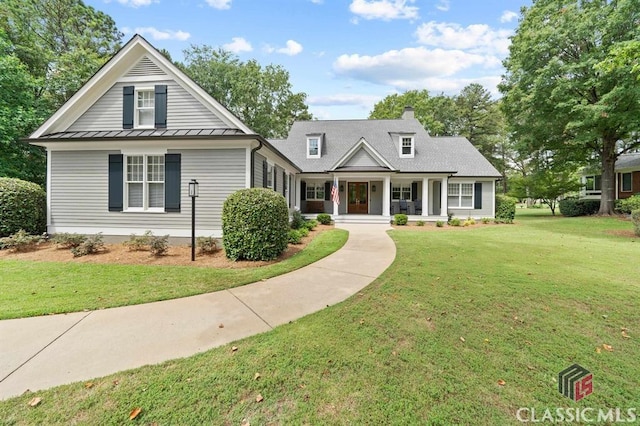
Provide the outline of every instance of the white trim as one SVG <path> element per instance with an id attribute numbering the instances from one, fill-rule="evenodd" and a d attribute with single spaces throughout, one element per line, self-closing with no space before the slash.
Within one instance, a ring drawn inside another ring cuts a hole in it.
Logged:
<path id="1" fill-rule="evenodd" d="M 93 141 L 79 140 L 76 142 L 67 141 L 63 142 L 58 141 L 42 142 L 33 143 L 33 145 L 41 146 L 54 151 L 94 151 L 117 150 L 124 148 L 139 149 L 169 149 L 173 150 L 198 149 L 228 149 L 232 148 L 239 149 L 250 147 L 255 140 L 251 139 L 234 141 L 213 139 L 184 140 L 178 139 L 168 140 L 160 137 L 156 138 L 150 137 L 149 139 L 139 140 L 116 140 L 104 139 L 100 141 Z"/>
<path id="2" fill-rule="evenodd" d="M 491 202 L 492 210 L 492 217 L 495 218 L 495 207 L 496 201 L 495 203 L 496 191 L 496 180 L 493 180 L 492 183 L 492 204 Z"/>
<path id="3" fill-rule="evenodd" d="M 155 129 L 155 87 L 143 86 L 137 87 L 139 86 L 134 86 L 134 125 L 133 130 Z M 141 125 L 140 122 L 139 116 L 141 108 L 138 105 L 138 95 L 142 92 L 147 93 L 151 93 L 153 100 L 153 108 L 149 107 L 143 107 L 142 109 L 147 110 L 152 110 L 154 119 L 152 124 L 145 125 Z"/>
<path id="4" fill-rule="evenodd" d="M 415 135 L 413 134 L 410 135 L 406 134 L 399 134 L 398 137 L 399 158 L 414 158 L 415 152 Z M 411 143 L 410 148 L 410 153 L 408 154 L 404 154 L 403 151 L 403 143 L 405 138 L 410 139 Z"/>
<path id="5" fill-rule="evenodd" d="M 46 193 L 47 199 L 46 203 L 47 221 L 47 227 L 51 225 L 52 211 L 51 205 L 52 183 L 52 151 L 47 148 L 46 153 L 47 168 L 46 173 Z"/>
<path id="6" fill-rule="evenodd" d="M 306 152 L 306 158 L 309 159 L 321 158 L 322 154 L 322 135 L 308 135 L 307 137 Z M 313 140 L 317 140 L 317 154 L 310 154 L 310 141 Z"/>
<path id="7" fill-rule="evenodd" d="M 394 167 L 378 152 L 367 142 L 365 138 L 361 138 L 358 142 L 341 157 L 329 170 L 334 171 L 339 167 L 345 165 L 355 154 L 359 149 L 363 148 L 371 155 L 377 160 L 380 166 L 386 167 L 391 170 L 394 170 Z"/>
<path id="8" fill-rule="evenodd" d="M 129 236 L 132 234 L 141 234 L 150 229 L 156 235 L 164 235 L 168 234 L 172 237 L 191 237 L 191 228 L 160 228 L 138 227 L 140 228 L 128 227 L 86 226 L 48 226 L 48 233 L 52 234 L 59 233 L 75 233 L 88 235 L 101 233 L 105 236 Z M 196 236 L 212 236 L 218 238 L 222 237 L 222 229 L 200 229 L 196 228 Z"/>
<path id="9" fill-rule="evenodd" d="M 383 191 L 383 207 L 382 216 L 389 217 L 391 216 L 391 211 L 390 213 L 391 205 L 391 195 L 390 191 L 391 181 L 391 176 L 389 175 L 384 176 Z"/>
<path id="10" fill-rule="evenodd" d="M 246 147 L 245 150 L 246 157 L 245 160 L 245 187 L 247 188 L 251 188 L 251 177 L 255 170 L 251 170 L 251 151 L 252 151 L 251 147 Z"/>
<path id="11" fill-rule="evenodd" d="M 447 204 L 448 208 L 466 210 L 475 210 L 475 181 L 458 181 L 454 180 L 447 183 Z M 468 184 L 472 185 L 471 203 L 470 207 L 460 205 L 462 200 L 462 194 L 461 185 Z M 448 191 L 448 185 L 458 185 L 459 189 L 458 198 L 458 206 L 452 206 L 448 204 L 448 200 L 449 196 Z"/>
<path id="12" fill-rule="evenodd" d="M 422 184 L 422 207 L 421 216 L 425 217 L 430 215 L 429 214 L 429 187 L 430 179 L 427 177 L 423 177 Z"/>
<path id="13" fill-rule="evenodd" d="M 142 147 L 132 148 L 126 147 L 120 149 L 121 153 L 126 156 L 145 155 L 145 156 L 152 155 L 158 155 L 158 156 L 167 154 L 167 148 L 146 147 Z"/>

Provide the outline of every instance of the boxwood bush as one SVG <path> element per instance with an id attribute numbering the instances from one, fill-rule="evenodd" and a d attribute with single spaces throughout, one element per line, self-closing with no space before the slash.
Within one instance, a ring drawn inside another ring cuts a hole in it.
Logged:
<path id="1" fill-rule="evenodd" d="M 517 199 L 512 197 L 506 196 L 501 194 L 497 194 L 495 198 L 496 204 L 495 210 L 496 218 L 499 222 L 504 223 L 513 223 L 515 216 L 516 207 Z"/>
<path id="2" fill-rule="evenodd" d="M 322 213 L 317 215 L 317 221 L 322 224 L 325 225 L 330 225 L 332 220 L 331 215 L 330 215 L 326 213 Z"/>
<path id="3" fill-rule="evenodd" d="M 397 225 L 402 226 L 407 225 L 408 221 L 408 216 L 405 214 L 395 214 L 394 217 L 394 223 Z"/>
<path id="4" fill-rule="evenodd" d="M 289 217 L 287 204 L 285 198 L 280 194 L 270 189 L 260 188 L 251 188 L 237 191 L 229 196 L 224 202 L 222 214 L 223 238 L 223 244 L 226 255 L 229 259 L 236 260 L 244 259 L 249 260 L 271 260 L 279 256 L 287 247 L 289 236 Z"/>
<path id="5" fill-rule="evenodd" d="M 590 215 L 597 213 L 600 207 L 600 200 L 586 199 L 575 199 L 569 198 L 560 201 L 559 204 L 560 212 L 563 216 L 570 217 Z"/>
<path id="6" fill-rule="evenodd" d="M 29 234 L 36 235 L 41 234 L 46 231 L 46 193 L 40 186 L 34 183 L 12 178 L 0 178 L 0 237 L 8 236 L 23 230 Z"/>

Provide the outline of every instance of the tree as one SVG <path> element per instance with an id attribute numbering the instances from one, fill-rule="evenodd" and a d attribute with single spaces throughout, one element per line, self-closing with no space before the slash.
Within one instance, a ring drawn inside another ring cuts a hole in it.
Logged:
<path id="1" fill-rule="evenodd" d="M 1 0 L 0 5 L 0 24 L 15 47 L 15 54 L 28 68 L 31 75 L 41 80 L 41 85 L 35 97 L 49 102 L 51 111 L 56 109 L 77 91 L 94 72 L 119 49 L 122 36 L 111 17 L 86 5 L 80 0 Z"/>
<path id="2" fill-rule="evenodd" d="M 34 182 L 44 186 L 46 164 L 44 154 L 41 148 L 32 146 L 19 139 L 31 132 L 44 117 L 43 112 L 36 107 L 35 96 L 38 82 L 29 73 L 27 68 L 13 52 L 13 48 L 0 27 L 0 176 L 16 178 Z"/>
<path id="3" fill-rule="evenodd" d="M 288 72 L 280 66 L 268 65 L 264 68 L 254 60 L 242 63 L 236 55 L 222 49 L 214 49 L 209 46 L 192 46 L 184 51 L 186 64 L 178 64 L 189 76 L 213 97 L 238 117 L 254 131 L 268 138 L 285 138 L 294 120 L 309 120 L 313 118 L 305 104 L 306 93 L 292 93 Z"/>
<path id="4" fill-rule="evenodd" d="M 522 18 L 510 45 L 510 54 L 504 63 L 507 71 L 499 90 L 504 94 L 503 107 L 512 134 L 521 144 L 528 145 L 531 152 L 553 150 L 556 162 L 571 161 L 583 164 L 594 158 L 599 162 L 602 174 L 602 197 L 599 215 L 612 214 L 615 197 L 615 162 L 619 155 L 639 147 L 639 142 L 630 139 L 640 126 L 640 83 L 627 67 L 598 67 L 621 43 L 640 38 L 640 0 L 535 0 L 531 7 L 522 9 Z"/>
<path id="5" fill-rule="evenodd" d="M 555 209 L 559 198 L 566 194 L 578 191 L 582 186 L 575 172 L 576 168 L 572 165 L 567 163 L 557 164 L 550 160 L 545 159 L 536 162 L 536 166 L 533 172 L 523 179 L 525 186 L 530 198 L 542 200 L 540 201 L 550 207 L 553 216 L 555 214 Z"/>

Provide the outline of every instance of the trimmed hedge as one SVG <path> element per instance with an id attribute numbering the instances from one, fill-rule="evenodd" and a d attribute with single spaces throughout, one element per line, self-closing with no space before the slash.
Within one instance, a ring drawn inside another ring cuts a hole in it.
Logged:
<path id="1" fill-rule="evenodd" d="M 397 225 L 402 226 L 407 225 L 408 221 L 408 216 L 405 214 L 395 214 L 394 217 L 394 223 Z"/>
<path id="2" fill-rule="evenodd" d="M 251 188 L 240 190 L 232 194 L 224 201 L 222 214 L 223 244 L 226 255 L 229 259 L 236 260 L 244 259 L 249 260 L 271 260 L 276 258 L 287 248 L 289 237 L 289 213 L 285 198 L 280 194 L 270 189 L 264 188 Z"/>
<path id="3" fill-rule="evenodd" d="M 570 217 L 590 215 L 597 213 L 600 207 L 600 200 L 584 199 L 564 199 L 559 202 L 559 206 L 560 212 L 563 216 Z"/>
<path id="4" fill-rule="evenodd" d="M 8 236 L 16 233 L 21 230 L 25 231 L 29 234 L 36 235 L 41 234 L 46 231 L 46 193 L 40 186 L 34 183 L 14 178 L 0 178 L 0 237 Z"/>
<path id="5" fill-rule="evenodd" d="M 634 228 L 634 232 L 636 236 L 640 237 L 640 209 L 632 211 L 631 215 L 631 219 L 633 223 Z"/>
<path id="6" fill-rule="evenodd" d="M 317 215 L 317 221 L 322 224 L 325 225 L 330 225 L 332 220 L 331 215 L 324 213 L 322 213 Z"/>
<path id="7" fill-rule="evenodd" d="M 503 223 L 513 223 L 515 216 L 517 199 L 512 197 L 506 196 L 501 194 L 497 194 L 495 198 L 496 206 L 495 208 L 496 214 L 495 218 L 499 221 Z"/>

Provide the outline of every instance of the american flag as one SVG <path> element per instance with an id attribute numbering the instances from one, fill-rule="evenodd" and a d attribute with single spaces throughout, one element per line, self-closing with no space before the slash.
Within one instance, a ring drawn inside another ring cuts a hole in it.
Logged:
<path id="1" fill-rule="evenodd" d="M 335 203 L 339 205 L 340 204 L 339 193 L 338 187 L 336 183 L 334 183 L 332 188 L 331 191 L 331 200 Z"/>

